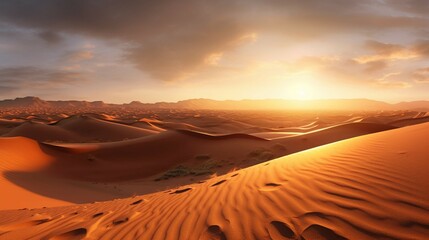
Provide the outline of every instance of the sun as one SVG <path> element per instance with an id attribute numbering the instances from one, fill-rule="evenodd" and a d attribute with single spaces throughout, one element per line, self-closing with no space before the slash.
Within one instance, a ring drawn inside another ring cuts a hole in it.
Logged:
<path id="1" fill-rule="evenodd" d="M 296 86 L 295 93 L 295 97 L 299 100 L 307 100 L 312 99 L 312 90 L 310 86 L 306 84 L 299 84 Z"/>
<path id="2" fill-rule="evenodd" d="M 307 99 L 308 97 L 308 91 L 307 93 L 306 89 L 305 89 L 301 88 L 303 89 L 298 89 L 297 93 L 298 99 Z"/>
<path id="3" fill-rule="evenodd" d="M 314 80 L 320 78 L 313 72 L 309 70 L 305 71 L 301 71 L 296 73 L 291 74 L 291 75 L 286 77 L 284 84 L 285 88 L 287 88 L 286 94 L 292 99 L 299 100 L 312 100 L 317 95 L 319 95 L 317 91 L 315 91 L 319 86 L 317 81 Z"/>

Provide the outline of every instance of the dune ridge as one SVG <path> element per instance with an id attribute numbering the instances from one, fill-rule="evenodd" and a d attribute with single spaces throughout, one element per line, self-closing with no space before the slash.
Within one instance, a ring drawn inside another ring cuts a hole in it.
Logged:
<path id="1" fill-rule="evenodd" d="M 17 126 L 2 136 L 6 137 L 23 136 L 43 142 L 45 141 L 56 142 L 100 142 L 118 141 L 122 140 L 142 137 L 158 133 L 158 132 L 151 130 L 139 128 L 117 123 L 102 120 L 89 116 L 79 114 L 59 120 L 59 121 L 49 124 L 40 123 L 29 121 Z"/>

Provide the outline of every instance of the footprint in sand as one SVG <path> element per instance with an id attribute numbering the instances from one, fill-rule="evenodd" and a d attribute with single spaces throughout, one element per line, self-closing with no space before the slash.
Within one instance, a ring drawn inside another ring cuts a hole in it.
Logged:
<path id="1" fill-rule="evenodd" d="M 178 194 L 186 192 L 192 189 L 193 188 L 186 188 L 182 189 L 179 189 L 169 194 Z"/>
<path id="2" fill-rule="evenodd" d="M 49 240 L 75 240 L 82 239 L 86 236 L 87 232 L 87 229 L 83 228 L 79 228 L 61 234 L 53 237 L 49 238 Z"/>
<path id="3" fill-rule="evenodd" d="M 122 217 L 118 218 L 112 221 L 113 225 L 118 225 L 126 222 L 130 219 L 127 217 Z"/>
<path id="4" fill-rule="evenodd" d="M 207 231 L 209 235 L 212 238 L 210 239 L 225 240 L 227 239 L 225 235 L 221 229 L 218 225 L 212 225 L 208 227 Z"/>
<path id="5" fill-rule="evenodd" d="M 103 212 L 99 212 L 101 213 L 97 213 L 93 215 L 93 219 L 94 218 L 98 217 L 104 214 Z"/>
<path id="6" fill-rule="evenodd" d="M 54 219 L 48 218 L 42 218 L 44 219 L 39 219 L 22 222 L 14 222 L 0 226 L 0 233 L 2 234 L 5 232 L 26 228 L 39 225 L 52 221 Z"/>
<path id="7" fill-rule="evenodd" d="M 269 228 L 268 226 L 268 231 L 272 239 L 277 239 L 281 237 L 284 237 L 290 239 L 296 239 L 296 236 L 294 232 L 286 223 L 279 221 L 272 221 L 270 224 Z"/>
<path id="8" fill-rule="evenodd" d="M 277 188 L 281 186 L 281 184 L 276 183 L 272 183 L 273 182 L 269 183 L 266 183 L 264 187 L 258 189 L 261 191 L 273 191 L 279 189 Z"/>
<path id="9" fill-rule="evenodd" d="M 319 239 L 322 240 L 345 240 L 348 239 L 344 237 L 340 235 L 339 235 L 332 230 L 328 228 L 322 226 L 320 225 L 314 224 L 306 228 L 302 234 L 302 238 L 305 240 Z"/>
<path id="10" fill-rule="evenodd" d="M 31 223 L 35 225 L 39 225 L 50 221 L 53 219 L 41 219 L 39 220 L 33 220 Z"/>
<path id="11" fill-rule="evenodd" d="M 142 200 L 144 199 L 139 199 L 141 200 L 138 200 L 130 204 L 131 205 L 136 205 L 144 201 Z"/>
<path id="12" fill-rule="evenodd" d="M 225 182 L 226 182 L 226 180 L 222 180 L 210 186 L 213 187 L 219 185 Z"/>

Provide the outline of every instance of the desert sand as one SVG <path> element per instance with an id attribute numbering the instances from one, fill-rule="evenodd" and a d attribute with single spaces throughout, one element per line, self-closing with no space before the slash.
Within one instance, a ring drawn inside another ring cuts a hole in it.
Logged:
<path id="1" fill-rule="evenodd" d="M 425 140 L 429 132 L 428 113 L 415 111 L 340 112 L 229 111 L 168 109 L 127 111 L 123 109 L 72 111 L 66 109 L 41 111 L 25 109 L 4 110 L 0 124 L 0 186 L 5 197 L 0 198 L 0 239 L 308 239 L 424 239 L 429 233 L 429 185 L 426 177 L 428 152 Z"/>

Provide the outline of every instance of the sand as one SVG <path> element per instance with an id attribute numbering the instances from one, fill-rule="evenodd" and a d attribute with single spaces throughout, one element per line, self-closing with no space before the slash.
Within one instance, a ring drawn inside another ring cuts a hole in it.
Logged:
<path id="1" fill-rule="evenodd" d="M 20 111 L 4 115 L 0 122 L 0 187 L 6 195 L 0 199 L 0 239 L 308 239 L 425 239 L 429 234 L 429 182 L 426 175 L 429 154 L 425 140 L 429 133 L 428 113 L 407 111 L 361 113 L 316 113 L 187 111 L 163 110 L 162 111 L 81 113 L 61 112 L 28 113 Z"/>
<path id="2" fill-rule="evenodd" d="M 283 157 L 210 179 L 202 183 L 192 184 L 162 192 L 98 203 L 52 208 L 2 211 L 0 222 L 1 239 L 72 239 L 77 238 L 98 239 L 280 239 L 296 239 L 300 237 L 307 239 L 423 239 L 429 235 L 429 184 L 426 178 L 428 161 L 427 143 L 423 140 L 429 135 L 429 123 L 354 138 Z"/>

